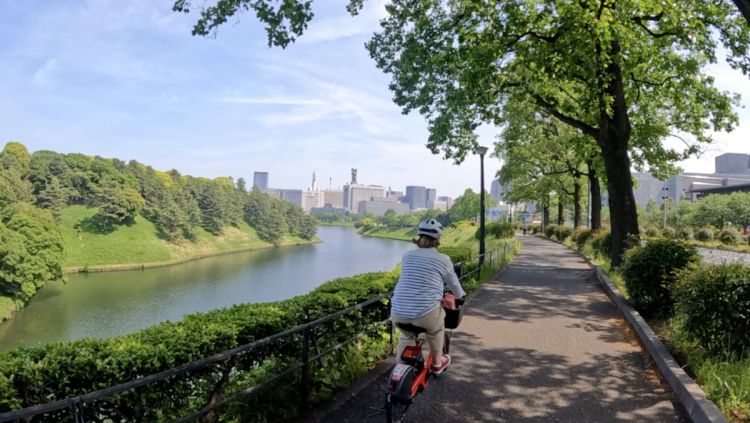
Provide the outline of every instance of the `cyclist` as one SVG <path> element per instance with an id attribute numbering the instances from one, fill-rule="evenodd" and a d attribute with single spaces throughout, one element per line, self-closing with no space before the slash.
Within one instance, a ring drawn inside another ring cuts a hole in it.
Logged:
<path id="1" fill-rule="evenodd" d="M 395 323 L 407 323 L 427 329 L 426 340 L 435 363 L 431 369 L 434 374 L 441 374 L 450 363 L 450 356 L 442 354 L 444 338 L 444 324 L 445 312 L 441 306 L 445 284 L 447 284 L 456 298 L 465 298 L 465 293 L 461 286 L 449 257 L 438 252 L 439 239 L 442 234 L 442 226 L 436 219 L 426 219 L 419 224 L 417 230 L 418 238 L 412 241 L 420 248 L 409 251 L 403 256 L 401 274 L 394 290 L 391 305 L 391 320 Z M 414 345 L 416 334 L 401 329 L 401 334 L 398 344 L 397 357 L 400 363 L 403 350 L 410 345 Z"/>

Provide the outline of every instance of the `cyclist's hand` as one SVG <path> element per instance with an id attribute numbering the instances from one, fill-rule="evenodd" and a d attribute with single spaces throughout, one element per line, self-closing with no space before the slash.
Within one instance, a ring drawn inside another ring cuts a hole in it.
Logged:
<path id="1" fill-rule="evenodd" d="M 454 300 L 456 301 L 456 305 L 459 306 L 463 305 L 465 301 L 466 297 L 465 296 L 461 298 Z"/>

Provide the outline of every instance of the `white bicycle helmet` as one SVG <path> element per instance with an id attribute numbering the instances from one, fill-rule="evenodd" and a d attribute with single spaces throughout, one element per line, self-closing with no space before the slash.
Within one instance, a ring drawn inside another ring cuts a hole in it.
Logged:
<path id="1" fill-rule="evenodd" d="M 432 218 L 422 221 L 418 226 L 417 231 L 418 235 L 426 235 L 436 239 L 442 235 L 442 224 L 438 221 Z"/>

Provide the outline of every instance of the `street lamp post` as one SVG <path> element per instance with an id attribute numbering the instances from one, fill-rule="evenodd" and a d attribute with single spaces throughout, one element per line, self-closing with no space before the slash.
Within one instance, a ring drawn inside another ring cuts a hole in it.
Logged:
<path id="1" fill-rule="evenodd" d="M 663 205 L 662 203 L 663 211 L 663 228 L 666 228 L 667 222 L 667 201 L 669 198 L 669 187 L 666 186 L 666 180 L 662 189 L 662 195 Z"/>
<path id="2" fill-rule="evenodd" d="M 479 264 L 480 268 L 484 264 L 485 246 L 485 207 L 484 184 L 484 175 L 483 158 L 489 148 L 482 146 L 478 146 L 477 151 L 480 157 L 480 234 L 479 257 Z"/>

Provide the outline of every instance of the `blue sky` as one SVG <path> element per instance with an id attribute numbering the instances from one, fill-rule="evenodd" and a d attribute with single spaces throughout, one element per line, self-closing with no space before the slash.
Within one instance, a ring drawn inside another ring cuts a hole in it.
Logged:
<path id="1" fill-rule="evenodd" d="M 384 12 L 381 0 L 369 0 L 361 16 L 353 18 L 345 13 L 343 1 L 318 1 L 313 4 L 317 15 L 307 34 L 286 50 L 267 48 L 265 34 L 252 15 L 244 15 L 220 29 L 215 39 L 192 37 L 189 32 L 196 16 L 171 13 L 171 0 L 3 0 L 3 12 L 0 18 L 0 142 L 18 140 L 33 151 L 43 149 L 137 160 L 163 170 L 175 168 L 186 174 L 212 177 L 226 175 L 251 179 L 253 170 L 269 171 L 272 187 L 307 188 L 312 171 L 316 168 L 320 185 L 327 187 L 331 177 L 334 188 L 348 182 L 350 167 L 359 168 L 359 182 L 386 185 L 399 190 L 410 184 L 437 187 L 439 195 L 458 196 L 466 187 L 478 185 L 478 158 L 471 157 L 458 167 L 425 149 L 427 135 L 423 118 L 417 115 L 404 116 L 391 101 L 387 76 L 377 70 L 363 47 Z M 684 163 L 688 171 L 713 171 L 713 157 L 723 151 L 749 153 L 750 115 L 746 108 L 741 112 L 741 125 L 733 134 L 717 134 L 717 143 L 701 158 Z M 721 65 L 711 68 L 721 88 L 741 92 L 746 106 L 750 93 L 749 80 Z M 479 141 L 486 146 L 493 142 L 494 129 L 482 128 Z M 501 164 L 496 158 L 487 159 L 487 181 Z"/>

